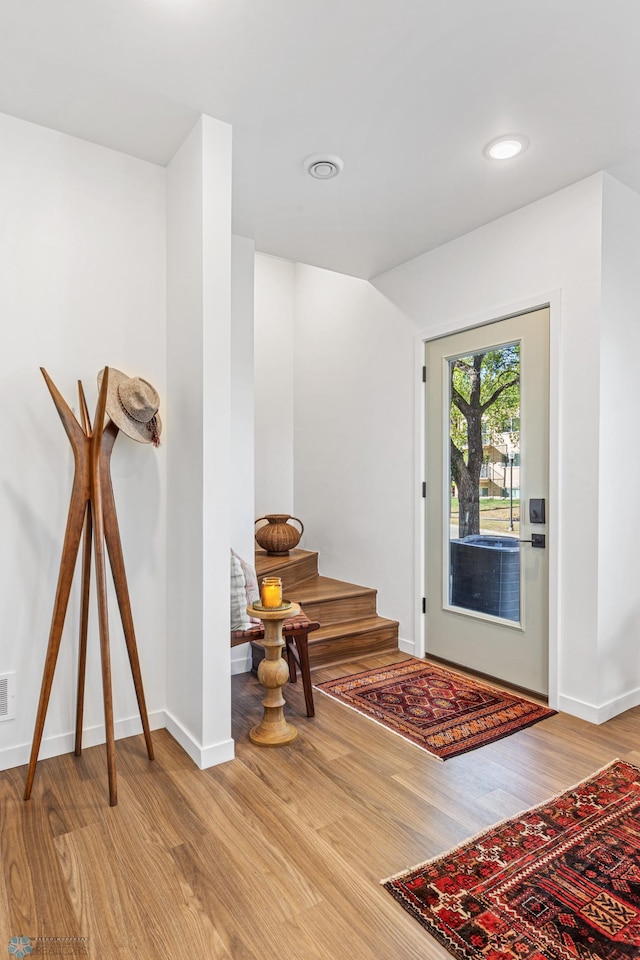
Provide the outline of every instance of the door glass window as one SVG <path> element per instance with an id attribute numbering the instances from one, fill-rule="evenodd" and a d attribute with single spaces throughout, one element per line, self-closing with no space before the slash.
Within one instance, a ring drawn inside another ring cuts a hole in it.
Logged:
<path id="1" fill-rule="evenodd" d="M 449 359 L 448 434 L 449 438 L 448 501 L 449 605 L 517 622 L 520 618 L 520 392 L 520 342 L 515 342 L 482 352 Z"/>

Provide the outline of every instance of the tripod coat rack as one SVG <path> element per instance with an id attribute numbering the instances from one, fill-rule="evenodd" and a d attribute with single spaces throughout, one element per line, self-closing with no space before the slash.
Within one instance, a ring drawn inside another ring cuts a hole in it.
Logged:
<path id="1" fill-rule="evenodd" d="M 106 739 L 109 805 L 117 805 L 117 787 L 105 560 L 104 547 L 106 543 L 149 760 L 155 759 L 147 713 L 110 471 L 110 458 L 120 428 L 110 419 L 105 423 L 109 370 L 105 367 L 92 428 L 82 383 L 78 381 L 79 404 L 82 424 L 78 421 L 44 368 L 41 370 L 74 452 L 75 470 L 50 631 L 25 790 L 24 799 L 30 798 L 81 537 L 84 529 L 75 742 L 75 756 L 81 755 L 92 547 L 94 552 Z"/>

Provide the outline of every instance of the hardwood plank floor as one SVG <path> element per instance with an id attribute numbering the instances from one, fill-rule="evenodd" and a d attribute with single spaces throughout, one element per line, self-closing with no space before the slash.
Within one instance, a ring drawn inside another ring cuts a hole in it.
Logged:
<path id="1" fill-rule="evenodd" d="M 315 719 L 306 718 L 301 683 L 286 687 L 287 717 L 298 727 L 299 739 L 285 748 L 267 749 L 250 744 L 247 731 L 261 718 L 261 691 L 254 676 L 247 674 L 233 678 L 235 761 L 200 772 L 165 730 L 153 733 L 157 761 L 148 763 L 142 736 L 118 742 L 119 806 L 108 807 L 104 747 L 87 749 L 80 760 L 70 755 L 40 762 L 31 801 L 22 802 L 26 767 L 0 773 L 0 952 L 14 935 L 87 938 L 88 955 L 100 960 L 201 957 L 213 960 L 442 960 L 449 956 L 380 886 L 379 880 L 450 848 L 493 823 L 560 792 L 618 756 L 640 765 L 640 707 L 599 727 L 561 714 L 494 744 L 444 763 L 317 691 Z M 315 683 L 407 657 L 396 653 L 313 671 Z"/>

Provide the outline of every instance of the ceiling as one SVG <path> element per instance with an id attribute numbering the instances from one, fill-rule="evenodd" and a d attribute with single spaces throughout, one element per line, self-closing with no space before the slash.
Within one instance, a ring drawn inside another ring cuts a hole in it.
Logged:
<path id="1" fill-rule="evenodd" d="M 0 0 L 0 111 L 161 164 L 167 163 L 201 112 L 228 122 L 234 127 L 234 233 L 254 238 L 260 251 L 367 278 L 604 168 L 640 191 L 640 4 L 635 0 L 326 0 L 21 0 Z M 526 134 L 531 146 L 513 161 L 491 162 L 482 155 L 486 143 L 504 132 Z M 325 152 L 341 156 L 345 167 L 338 179 L 313 181 L 302 169 L 305 156 Z"/>

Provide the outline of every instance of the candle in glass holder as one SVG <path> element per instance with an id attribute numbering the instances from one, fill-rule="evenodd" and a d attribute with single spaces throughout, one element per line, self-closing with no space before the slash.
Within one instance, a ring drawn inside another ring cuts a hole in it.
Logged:
<path id="1" fill-rule="evenodd" d="M 276 608 L 282 606 L 283 602 L 282 591 L 282 582 L 281 578 L 275 577 L 271 577 L 262 579 L 261 590 L 261 600 L 262 606 L 270 608 Z"/>

